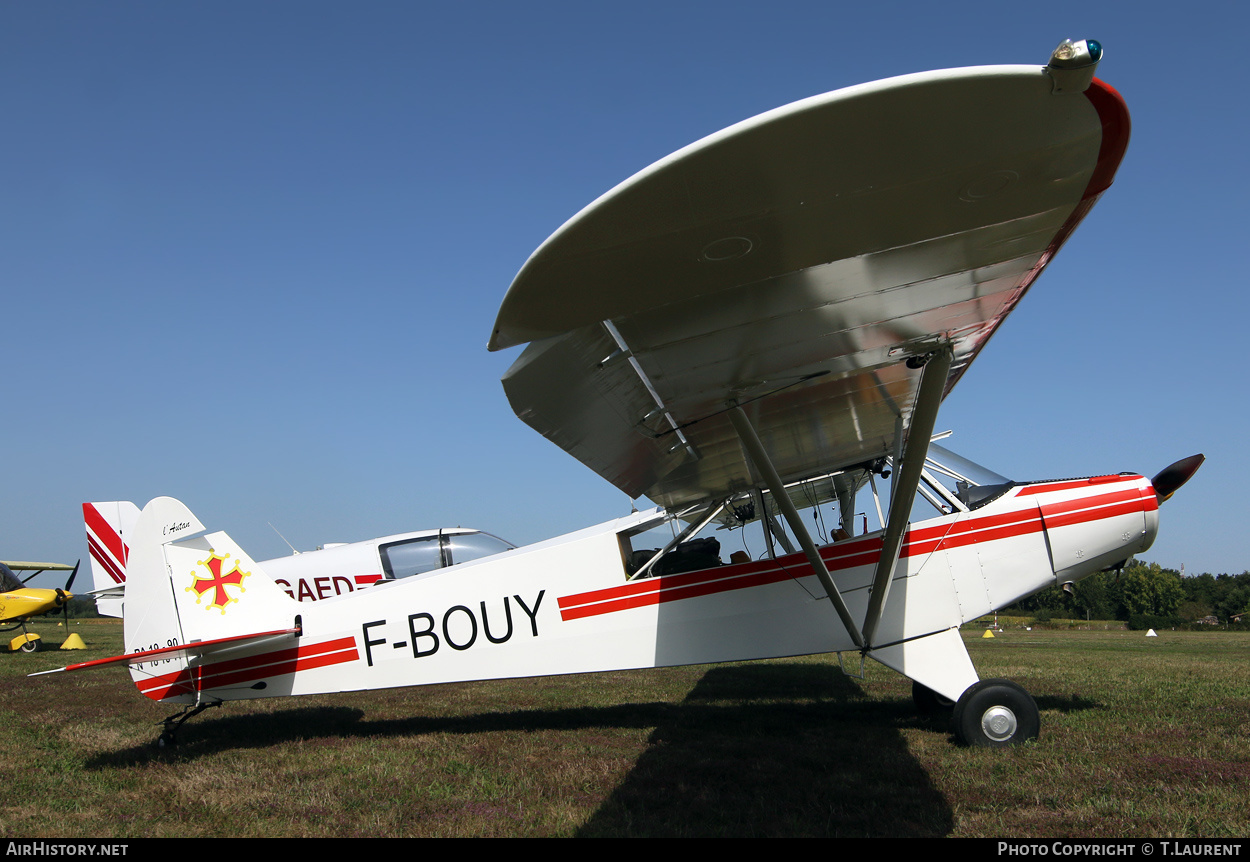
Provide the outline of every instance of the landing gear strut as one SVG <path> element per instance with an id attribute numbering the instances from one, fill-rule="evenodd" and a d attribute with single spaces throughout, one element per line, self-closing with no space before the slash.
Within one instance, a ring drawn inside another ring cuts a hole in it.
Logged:
<path id="1" fill-rule="evenodd" d="M 158 739 L 156 744 L 158 748 L 166 748 L 173 747 L 177 744 L 176 733 L 183 723 L 208 708 L 221 706 L 224 701 L 207 701 L 185 707 L 182 711 L 163 719 L 163 730 Z"/>
<path id="2" fill-rule="evenodd" d="M 8 647 L 9 651 L 19 651 L 27 653 L 39 652 L 42 648 L 42 642 L 38 635 L 32 635 L 28 632 L 24 618 L 11 626 L 0 628 L 0 632 L 9 632 L 20 628 L 23 634 L 14 638 L 9 642 Z"/>
<path id="3" fill-rule="evenodd" d="M 953 730 L 958 741 L 965 745 L 977 747 L 1005 747 L 1019 744 L 1038 737 L 1040 726 L 1039 711 L 1033 698 L 1019 685 L 1004 679 L 982 680 L 970 687 L 960 696 L 953 713 Z"/>

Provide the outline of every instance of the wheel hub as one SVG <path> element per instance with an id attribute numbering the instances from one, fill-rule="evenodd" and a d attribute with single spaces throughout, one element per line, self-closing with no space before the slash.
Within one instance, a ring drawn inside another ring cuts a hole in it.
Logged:
<path id="1" fill-rule="evenodd" d="M 984 712 L 981 721 L 981 727 L 986 737 L 995 742 L 1004 742 L 1012 738 L 1016 732 L 1018 727 L 1017 718 L 1012 710 L 1004 706 L 994 706 Z"/>

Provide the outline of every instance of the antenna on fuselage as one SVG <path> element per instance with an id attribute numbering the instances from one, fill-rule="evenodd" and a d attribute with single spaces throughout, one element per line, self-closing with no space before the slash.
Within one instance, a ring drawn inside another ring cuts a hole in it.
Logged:
<path id="1" fill-rule="evenodd" d="M 277 529 L 271 522 L 267 522 L 269 526 L 273 529 L 275 533 L 279 535 L 283 542 L 287 544 L 292 551 L 293 555 L 299 555 L 301 552 L 294 548 Z"/>

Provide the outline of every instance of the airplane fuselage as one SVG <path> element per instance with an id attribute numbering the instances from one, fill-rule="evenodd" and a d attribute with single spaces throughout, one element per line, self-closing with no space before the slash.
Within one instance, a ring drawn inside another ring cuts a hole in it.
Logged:
<path id="1" fill-rule="evenodd" d="M 268 594 L 266 613 L 277 629 L 298 615 L 303 632 L 297 640 L 206 656 L 191 669 L 179 658 L 131 666 L 137 686 L 151 699 L 185 702 L 204 697 L 223 700 L 789 656 L 856 649 L 802 553 L 632 581 L 626 579 L 621 539 L 658 516 L 646 511 L 548 541 L 310 605 Z M 908 530 L 885 613 L 867 654 L 953 699 L 977 679 L 956 632 L 958 626 L 1053 584 L 1077 580 L 1149 548 L 1157 531 L 1157 502 L 1149 480 L 1125 474 L 1067 481 L 1020 484 L 977 508 L 913 524 Z M 863 619 L 881 544 L 880 534 L 868 534 L 821 547 L 820 551 L 853 616 Z M 196 637 L 197 612 L 214 622 L 230 617 L 230 600 L 222 606 L 180 605 L 185 637 Z M 176 593 L 191 589 L 180 582 L 180 553 L 189 565 L 203 561 L 204 548 L 170 545 L 166 551 Z M 207 537 L 217 554 L 229 542 L 223 533 Z M 236 599 L 243 605 L 259 581 L 252 580 Z"/>
<path id="2" fill-rule="evenodd" d="M 63 591 L 44 588 L 24 588 L 0 593 L 0 623 L 19 621 L 58 610 L 71 596 Z"/>

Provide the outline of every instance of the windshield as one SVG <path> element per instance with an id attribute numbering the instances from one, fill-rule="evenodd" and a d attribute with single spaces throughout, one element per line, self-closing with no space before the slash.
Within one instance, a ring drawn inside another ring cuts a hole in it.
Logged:
<path id="1" fill-rule="evenodd" d="M 939 484 L 968 508 L 973 509 L 995 498 L 1015 484 L 1012 480 L 959 455 L 935 443 L 930 443 L 926 463 L 926 477 Z"/>
<path id="2" fill-rule="evenodd" d="M 0 589 L 6 592 L 21 589 L 23 585 L 9 568 L 6 564 L 0 563 Z"/>

